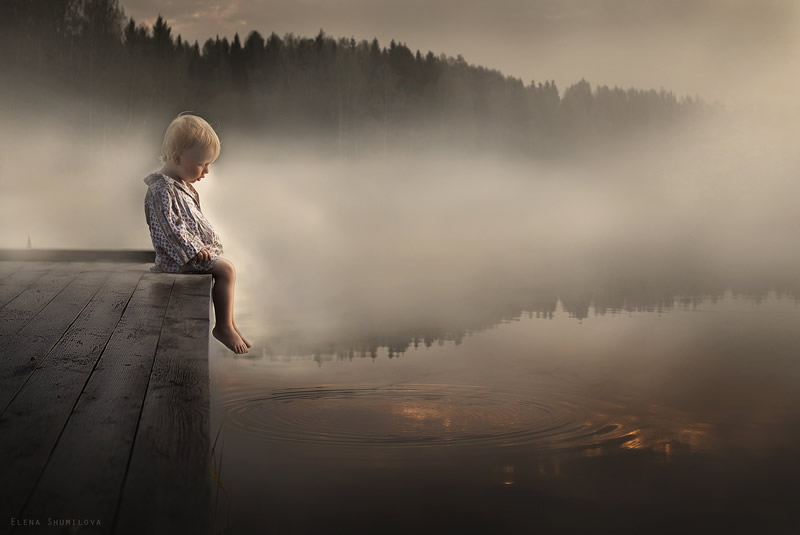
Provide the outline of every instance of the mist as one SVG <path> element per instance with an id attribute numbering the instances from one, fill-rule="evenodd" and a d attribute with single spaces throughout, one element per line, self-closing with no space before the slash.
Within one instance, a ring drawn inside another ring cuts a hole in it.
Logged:
<path id="1" fill-rule="evenodd" d="M 546 289 L 566 295 L 622 281 L 679 292 L 686 282 L 724 284 L 755 280 L 786 281 L 800 266 L 800 255 L 794 241 L 800 222 L 795 206 L 800 190 L 796 179 L 800 161 L 793 146 L 799 129 L 792 121 L 762 120 L 729 111 L 679 134 L 643 136 L 622 146 L 580 158 L 544 162 L 493 152 L 460 152 L 443 145 L 420 153 L 403 151 L 352 158 L 304 148 L 297 140 L 258 139 L 250 133 L 228 132 L 222 139 L 222 155 L 198 187 L 204 212 L 221 235 L 226 255 L 238 268 L 236 312 L 263 337 L 339 338 L 422 326 L 472 324 L 477 311 L 522 289 Z M 66 122 L 26 119 L 37 112 L 7 103 L 0 141 L 2 247 L 24 248 L 29 235 L 35 248 L 150 249 L 151 243 L 143 212 L 144 176 L 158 169 L 159 136 L 110 130 L 105 145 L 85 139 Z"/>
<path id="2" fill-rule="evenodd" d="M 514 10 L 499 12 L 490 26 L 503 29 L 503 40 L 478 39 L 474 53 L 444 44 L 479 13 L 476 7 L 459 12 L 434 41 L 410 31 L 406 39 L 412 48 L 444 49 L 514 75 L 534 76 L 513 61 L 527 61 L 536 79 L 559 79 L 562 86 L 585 75 L 593 84 L 635 84 L 694 92 L 723 104 L 722 112 L 670 127 L 655 122 L 614 144 L 597 137 L 592 145 L 549 158 L 502 150 L 502 144 L 468 147 L 451 141 L 459 127 L 436 131 L 425 121 L 389 124 L 388 137 L 417 139 L 387 152 L 380 142 L 357 153 L 333 151 L 330 135 L 299 122 L 283 136 L 280 128 L 269 130 L 270 114 L 264 114 L 264 129 L 241 128 L 226 116 L 206 117 L 220 132 L 223 151 L 198 189 L 203 211 L 221 235 L 226 255 L 237 267 L 236 315 L 263 337 L 343 338 L 436 326 L 452 330 L 481 327 L 519 312 L 501 309 L 511 296 L 529 295 L 517 308 L 547 315 L 557 299 L 572 313 L 605 300 L 620 307 L 668 303 L 671 296 L 739 287 L 794 290 L 793 276 L 800 265 L 795 237 L 800 229 L 797 140 L 800 133 L 800 41 L 793 29 L 799 11 L 792 3 L 778 0 L 764 3 L 683 2 L 651 3 L 604 2 L 598 5 L 533 3 L 524 17 L 503 18 Z M 0 247 L 49 248 L 151 249 L 143 211 L 144 177 L 161 166 L 156 157 L 164 130 L 174 115 L 165 99 L 132 122 L 132 111 L 146 108 L 144 95 L 134 107 L 114 109 L 125 98 L 90 95 L 82 97 L 51 84 L 37 84 L 36 77 L 0 88 Z M 520 41 L 524 21 L 538 21 L 534 48 Z M 361 21 L 383 39 L 389 38 L 377 12 Z M 175 11 L 174 29 L 191 38 L 188 22 Z M 329 31 L 346 35 L 355 27 L 337 26 L 337 19 L 327 19 Z M 498 52 L 506 47 L 529 47 L 529 55 Z M 131 3 L 126 12 L 152 8 Z M 499 127 L 496 115 L 486 131 Z M 405 19 L 394 17 L 400 33 Z M 290 24 L 293 11 L 282 11 Z"/>

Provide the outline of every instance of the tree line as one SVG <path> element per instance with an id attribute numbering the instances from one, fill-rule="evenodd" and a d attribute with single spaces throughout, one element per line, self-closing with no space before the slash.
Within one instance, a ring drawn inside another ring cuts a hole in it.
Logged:
<path id="1" fill-rule="evenodd" d="M 414 52 L 404 43 L 393 41 L 382 47 L 377 39 L 332 38 L 321 29 L 315 37 L 250 32 L 242 42 L 237 33 L 232 40 L 219 36 L 191 44 L 177 35 L 160 15 L 151 27 L 126 17 L 117 0 L 4 0 L 0 5 L 0 39 L 2 72 L 9 80 L 53 87 L 53 99 L 62 97 L 85 103 L 81 120 L 91 132 L 107 124 L 128 129 L 146 126 L 156 118 L 161 129 L 164 118 L 183 110 L 197 111 L 216 125 L 284 136 L 315 134 L 318 139 L 342 152 L 357 153 L 378 148 L 386 150 L 397 146 L 423 148 L 435 140 L 511 149 L 540 155 L 567 150 L 587 142 L 626 139 L 641 132 L 666 129 L 716 109 L 696 97 L 677 97 L 673 92 L 592 85 L 583 79 L 561 91 L 552 80 L 525 82 L 490 68 L 468 64 L 462 56 Z"/>

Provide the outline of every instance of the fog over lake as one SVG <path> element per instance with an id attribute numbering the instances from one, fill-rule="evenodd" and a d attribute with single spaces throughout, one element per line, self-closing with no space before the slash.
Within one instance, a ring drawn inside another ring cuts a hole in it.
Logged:
<path id="1" fill-rule="evenodd" d="M 800 262 L 794 236 L 800 225 L 795 205 L 798 194 L 797 124 L 742 115 L 698 124 L 672 136 L 641 136 L 626 146 L 563 160 L 540 162 L 490 151 L 465 153 L 451 147 L 433 147 L 424 153 L 382 152 L 354 158 L 311 149 L 296 141 L 231 134 L 223 137 L 221 156 L 198 186 L 203 210 L 222 236 L 226 254 L 238 267 L 236 306 L 250 324 L 263 326 L 270 335 L 302 330 L 306 336 L 374 325 L 447 321 L 473 308 L 498 289 L 568 283 L 590 286 L 604 280 L 630 278 L 652 283 L 676 278 L 723 281 L 792 275 Z M 11 112 L 12 121 L 5 120 L 2 144 L 2 246 L 24 247 L 29 234 L 34 248 L 150 248 L 150 241 L 143 215 L 144 175 L 158 168 L 159 138 L 110 132 L 105 146 L 90 144 L 68 126 L 39 119 L 23 129 L 18 114 Z"/>

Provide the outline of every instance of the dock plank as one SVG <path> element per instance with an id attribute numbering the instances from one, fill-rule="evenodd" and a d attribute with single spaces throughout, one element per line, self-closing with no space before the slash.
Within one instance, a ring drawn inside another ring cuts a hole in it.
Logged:
<path id="1" fill-rule="evenodd" d="M 26 266 L 26 262 L 12 261 L 0 261 L 0 280 L 1 280 Z"/>
<path id="2" fill-rule="evenodd" d="M 0 487 L 0 518 L 17 517 L 30 494 L 95 364 L 110 338 L 144 271 L 127 270 L 113 272 L 51 352 L 49 358 L 37 366 L 28 381 L 0 417 L 0 459 L 4 460 L 2 483 Z"/>
<path id="3" fill-rule="evenodd" d="M 80 274 L 83 270 L 92 269 L 87 264 L 79 263 L 64 263 L 55 266 L 21 291 L 10 301 L 0 309 L 0 345 L 10 336 L 15 334 L 21 329 Z"/>
<path id="4" fill-rule="evenodd" d="M 177 277 L 166 315 L 135 441 L 114 533 L 125 534 L 151 533 L 155 529 L 164 533 L 211 533 L 211 515 L 212 477 L 210 471 L 210 444 L 208 347 L 211 285 L 210 275 L 182 275 Z"/>
<path id="5" fill-rule="evenodd" d="M 126 262 L 153 263 L 155 259 L 155 252 L 151 250 L 113 250 L 91 249 L 82 250 L 74 249 L 0 249 L 0 261 L 39 261 L 43 260 L 59 262 L 97 262 L 101 261 Z"/>
<path id="6" fill-rule="evenodd" d="M 56 264 L 49 262 L 31 262 L 0 280 L 0 310 L 4 307 L 32 284 L 56 267 Z"/>
<path id="7" fill-rule="evenodd" d="M 116 329 L 110 339 L 76 404 L 22 514 L 23 518 L 46 518 L 51 517 L 96 519 L 102 523 L 101 532 L 107 533 L 112 523 L 125 476 L 167 306 L 175 279 L 175 275 L 145 273 L 141 278 Z"/>
<path id="8" fill-rule="evenodd" d="M 2 342 L 0 346 L 0 412 L 4 410 L 17 392 L 38 366 L 47 359 L 54 346 L 78 317 L 112 272 L 106 271 L 83 271 L 77 273 L 72 280 L 47 303 L 42 310 L 26 323 L 22 329 Z"/>

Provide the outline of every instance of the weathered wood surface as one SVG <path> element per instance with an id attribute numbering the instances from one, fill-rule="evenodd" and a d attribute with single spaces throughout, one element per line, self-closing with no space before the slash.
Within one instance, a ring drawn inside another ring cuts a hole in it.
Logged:
<path id="1" fill-rule="evenodd" d="M 6 277 L 21 269 L 28 263 L 22 262 L 13 262 L 9 261 L 7 262 L 0 262 L 0 282 Z"/>
<path id="2" fill-rule="evenodd" d="M 209 431 L 208 352 L 211 276 L 150 273 L 146 264 L 17 263 L 0 261 L 0 297 L 4 282 L 11 280 L 16 292 L 0 309 L 0 338 L 0 436 L 0 519 L 0 533 L 59 532 L 48 524 L 48 518 L 100 521 L 100 525 L 81 525 L 78 533 L 207 533 L 211 529 L 211 485 Z M 11 517 L 21 522 L 37 518 L 42 526 L 10 526 Z"/>
<path id="3" fill-rule="evenodd" d="M 115 532 L 127 534 L 143 534 L 155 518 L 162 533 L 200 533 L 194 530 L 186 531 L 187 526 L 211 525 L 211 509 L 208 501 L 211 495 L 209 429 L 209 414 L 204 408 L 209 406 L 208 371 L 208 353 L 210 286 L 195 278 L 184 277 L 176 280 L 165 318 L 141 416 Z M 175 457 L 184 460 L 179 467 L 174 464 Z"/>
<path id="4" fill-rule="evenodd" d="M 0 458 L 13 460 L 4 467 L 4 484 L 0 489 L 0 511 L 12 516 L 19 513 L 49 457 L 93 369 L 110 338 L 142 274 L 138 271 L 119 271 L 111 274 L 107 281 L 43 362 L 36 363 L 30 378 L 2 414 L 2 428 L 14 431 L 0 435 Z"/>
<path id="5" fill-rule="evenodd" d="M 19 267 L 19 263 L 11 263 L 12 266 L 17 266 L 17 269 L 9 269 L 9 274 L 0 280 L 0 307 L 4 307 L 8 303 L 17 297 L 33 283 L 46 274 L 55 266 L 50 262 L 32 262 L 23 269 Z"/>
<path id="6" fill-rule="evenodd" d="M 111 271 L 104 270 L 102 265 L 95 271 L 86 271 L 87 264 L 73 264 L 69 267 L 59 266 L 41 278 L 0 310 L 0 324 L 4 333 L 0 340 L 0 353 L 2 357 L 0 371 L 0 410 L 5 409 L 13 397 L 39 364 L 46 360 L 51 350 L 86 306 L 109 275 Z"/>
<path id="7" fill-rule="evenodd" d="M 153 263 L 155 259 L 155 251 L 141 250 L 110 250 L 90 249 L 86 250 L 64 249 L 35 249 L 0 249 L 0 261 L 42 261 L 65 262 L 96 262 L 103 261 L 141 263 Z"/>

